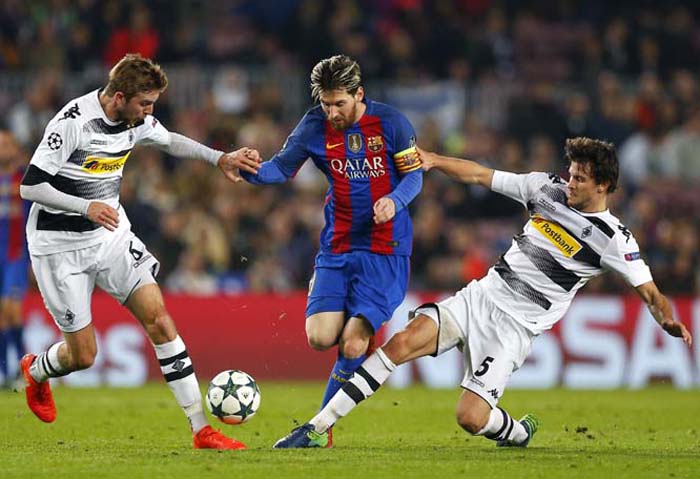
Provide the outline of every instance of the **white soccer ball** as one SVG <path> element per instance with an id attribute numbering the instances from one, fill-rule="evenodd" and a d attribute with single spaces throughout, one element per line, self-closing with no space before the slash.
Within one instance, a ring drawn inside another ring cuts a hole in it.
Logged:
<path id="1" fill-rule="evenodd" d="M 212 379 L 209 385 L 206 397 L 206 403 L 210 413 L 226 424 L 239 424 L 247 421 L 256 413 L 260 405 L 261 397 L 260 390 L 255 380 L 245 372 L 237 370 L 227 370 L 219 373 Z"/>

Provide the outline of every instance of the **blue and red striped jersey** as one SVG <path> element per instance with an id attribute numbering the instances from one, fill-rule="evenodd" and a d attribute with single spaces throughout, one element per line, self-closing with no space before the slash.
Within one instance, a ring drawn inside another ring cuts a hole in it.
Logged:
<path id="1" fill-rule="evenodd" d="M 30 203 L 20 197 L 19 188 L 24 172 L 21 168 L 9 173 L 0 173 L 0 262 L 27 258 L 27 251 L 25 229 Z"/>
<path id="2" fill-rule="evenodd" d="M 325 175 L 329 183 L 324 205 L 325 225 L 321 233 L 321 252 L 342 253 L 359 250 L 388 255 L 410 255 L 412 247 L 412 226 L 407 205 L 418 193 L 422 184 L 422 173 L 420 159 L 415 147 L 415 131 L 408 119 L 397 110 L 385 104 L 365 99 L 367 108 L 360 120 L 344 131 L 337 131 L 332 127 L 320 105 L 308 111 L 290 135 L 281 150 L 269 161 L 264 163 L 257 175 L 241 173 L 247 181 L 256 184 L 276 183 L 292 177 L 309 157 Z M 374 224 L 373 205 L 378 199 L 390 194 L 396 205 L 396 216 L 385 224 Z M 397 187 L 403 180 L 411 180 L 410 188 L 404 188 L 408 195 L 398 195 Z"/>

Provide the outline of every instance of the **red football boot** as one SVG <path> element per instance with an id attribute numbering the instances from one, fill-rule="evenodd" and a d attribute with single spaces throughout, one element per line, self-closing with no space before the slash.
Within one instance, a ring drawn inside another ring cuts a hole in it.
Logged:
<path id="1" fill-rule="evenodd" d="M 223 435 L 220 431 L 215 429 L 208 425 L 193 435 L 193 445 L 195 449 L 209 449 L 232 450 L 243 450 L 247 447 L 241 442 Z"/>
<path id="2" fill-rule="evenodd" d="M 49 381 L 37 382 L 31 375 L 29 371 L 31 365 L 37 357 L 33 354 L 26 354 L 20 361 L 20 369 L 26 383 L 25 392 L 28 406 L 33 413 L 41 420 L 45 422 L 50 423 L 54 421 L 56 417 L 56 407 L 53 399 Z"/>

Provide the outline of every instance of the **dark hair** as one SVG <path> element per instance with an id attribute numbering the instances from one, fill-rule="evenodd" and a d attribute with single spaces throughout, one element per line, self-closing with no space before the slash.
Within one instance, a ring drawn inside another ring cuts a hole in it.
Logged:
<path id="1" fill-rule="evenodd" d="M 139 54 L 135 54 L 131 53 L 124 56 L 110 71 L 107 85 L 105 88 L 105 94 L 111 97 L 118 91 L 123 92 L 127 101 L 139 93 L 154 91 L 162 92 L 167 88 L 168 82 L 167 76 L 160 66 L 149 59 L 143 57 Z"/>
<path id="2" fill-rule="evenodd" d="M 607 184 L 607 192 L 611 193 L 616 190 L 619 173 L 619 167 L 617 155 L 615 147 L 612 143 L 584 137 L 568 138 L 565 144 L 565 158 L 569 163 L 574 162 L 584 165 L 588 165 L 590 169 L 590 173 L 597 185 Z"/>
<path id="3" fill-rule="evenodd" d="M 336 55 L 329 58 L 323 59 L 315 65 L 311 72 L 310 79 L 311 94 L 314 101 L 318 101 L 322 92 L 340 89 L 346 90 L 349 94 L 354 95 L 361 85 L 361 72 L 359 64 L 347 55 Z"/>

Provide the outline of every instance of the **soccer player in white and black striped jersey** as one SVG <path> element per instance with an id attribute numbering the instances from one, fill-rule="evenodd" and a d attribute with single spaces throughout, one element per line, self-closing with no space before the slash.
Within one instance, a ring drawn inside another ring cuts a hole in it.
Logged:
<path id="1" fill-rule="evenodd" d="M 28 354 L 19 362 L 26 384 L 27 403 L 36 416 L 48 423 L 56 419 L 56 410 L 48 380 L 90 367 L 96 358 L 97 347 L 90 309 L 91 294 L 96 284 L 125 305 L 142 324 L 153 345 L 166 381 L 190 423 L 195 448 L 242 449 L 246 447 L 209 426 L 203 411 L 201 394 L 186 347 L 164 305 L 163 297 L 155 279 L 159 263 L 131 230 L 129 221 L 119 202 L 119 187 L 124 166 L 136 144 L 152 145 L 177 157 L 198 159 L 218 166 L 230 181 L 240 182 L 239 168 L 255 174 L 260 160 L 257 151 L 243 148 L 229 154 L 212 149 L 184 136 L 170 132 L 152 115 L 155 103 L 167 86 L 167 78 L 160 66 L 136 54 L 128 54 L 110 70 L 106 86 L 68 102 L 47 125 L 42 141 L 35 151 L 20 187 L 21 197 L 34 202 L 27 223 L 27 239 L 33 269 L 45 304 L 65 338 L 38 355 Z"/>
<path id="2" fill-rule="evenodd" d="M 321 447 L 322 433 L 378 389 L 398 365 L 425 355 L 438 355 L 457 346 L 464 354 L 465 375 L 461 385 L 464 391 L 457 405 L 457 421 L 467 432 L 496 441 L 499 446 L 527 446 L 539 426 L 539 420 L 531 413 L 516 421 L 498 405 L 511 374 L 521 366 L 530 352 L 532 341 L 563 317 L 576 292 L 592 278 L 609 271 L 616 271 L 635 289 L 663 330 L 691 346 L 692 338 L 685 326 L 674 319 L 669 301 L 658 289 L 631 233 L 607 208 L 607 197 L 617 188 L 618 162 L 614 145 L 587 137 L 566 140 L 565 152 L 569 167 L 569 180 L 547 173 L 517 174 L 489 169 L 472 161 L 446 157 L 420 150 L 424 170 L 436 169 L 461 182 L 481 185 L 514 199 L 527 208 L 530 217 L 522 232 L 515 236 L 509 249 L 481 280 L 473 281 L 452 297 L 438 303 L 423 305 L 415 310 L 407 327 L 394 335 L 359 367 L 354 375 L 317 415 L 274 445 L 278 448 Z"/>

